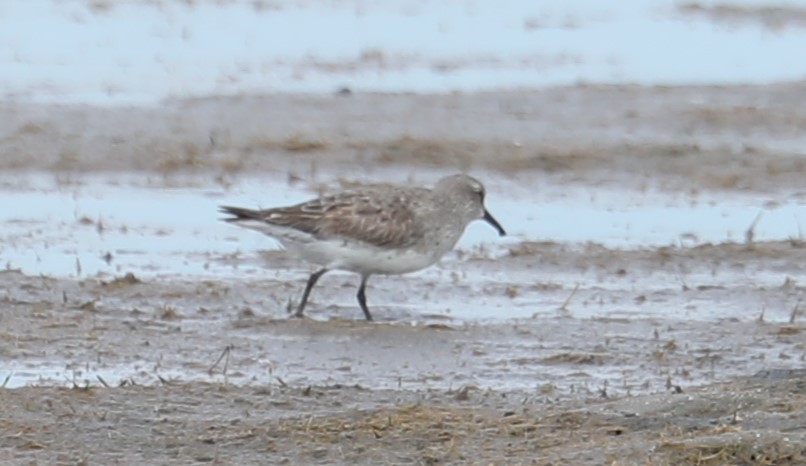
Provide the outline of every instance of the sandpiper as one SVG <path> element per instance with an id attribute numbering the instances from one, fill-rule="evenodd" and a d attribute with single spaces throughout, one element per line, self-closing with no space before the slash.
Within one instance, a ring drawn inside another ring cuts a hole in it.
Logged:
<path id="1" fill-rule="evenodd" d="M 504 237 L 505 230 L 484 206 L 485 190 L 481 182 L 467 175 L 459 174 L 441 178 L 432 189 L 378 185 L 321 197 L 294 206 L 255 210 L 237 207 L 221 206 L 221 212 L 231 215 L 225 221 L 244 227 L 257 230 L 275 238 L 291 253 L 321 267 L 310 275 L 294 316 L 302 317 L 311 291 L 320 277 L 331 270 L 343 270 L 357 273 L 361 278 L 357 300 L 367 320 L 373 320 L 366 302 L 365 289 L 368 278 L 375 274 L 403 274 L 423 269 L 434 264 L 447 252 L 453 248 L 470 222 L 479 219 L 486 221 Z"/>

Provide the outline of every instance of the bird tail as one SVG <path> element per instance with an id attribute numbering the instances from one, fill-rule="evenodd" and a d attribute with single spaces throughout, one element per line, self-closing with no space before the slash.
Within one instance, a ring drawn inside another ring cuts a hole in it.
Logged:
<path id="1" fill-rule="evenodd" d="M 238 207 L 228 206 L 219 206 L 219 212 L 231 216 L 221 219 L 227 222 L 235 223 L 246 220 L 252 220 L 261 219 L 261 212 L 262 211 Z"/>

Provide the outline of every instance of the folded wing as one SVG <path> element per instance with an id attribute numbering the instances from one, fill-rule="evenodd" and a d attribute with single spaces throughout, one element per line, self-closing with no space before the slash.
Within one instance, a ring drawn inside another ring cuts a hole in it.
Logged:
<path id="1" fill-rule="evenodd" d="M 388 248 L 399 248 L 408 247 L 422 237 L 422 228 L 408 205 L 407 196 L 400 194 L 394 194 L 386 196 L 374 196 L 358 193 L 344 193 L 338 195 L 324 197 L 289 207 L 260 210 L 253 210 L 234 207 L 221 207 L 222 212 L 232 215 L 227 221 L 236 223 L 246 220 L 259 220 L 269 224 L 291 228 L 310 234 L 318 238 L 341 238 L 346 240 L 359 241 L 376 246 Z"/>

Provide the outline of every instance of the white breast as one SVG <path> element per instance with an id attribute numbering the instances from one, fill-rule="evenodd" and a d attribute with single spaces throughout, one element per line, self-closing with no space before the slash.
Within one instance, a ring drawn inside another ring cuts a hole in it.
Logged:
<path id="1" fill-rule="evenodd" d="M 304 243 L 284 241 L 284 244 L 289 251 L 300 256 L 308 261 L 328 268 L 345 270 L 363 274 L 402 274 L 420 270 L 434 264 L 440 257 L 427 252 L 421 252 L 416 249 L 386 249 L 364 244 L 333 239 L 308 242 Z"/>

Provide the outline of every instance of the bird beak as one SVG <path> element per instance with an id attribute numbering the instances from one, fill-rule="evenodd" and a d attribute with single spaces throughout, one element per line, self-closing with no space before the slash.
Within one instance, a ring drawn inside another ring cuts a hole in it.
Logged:
<path id="1" fill-rule="evenodd" d="M 483 220 L 487 222 L 492 226 L 498 231 L 500 236 L 504 236 L 507 234 L 503 228 L 493 216 L 485 209 L 484 212 Z"/>

